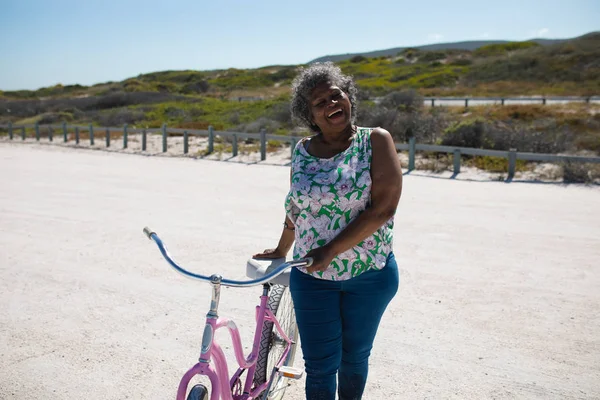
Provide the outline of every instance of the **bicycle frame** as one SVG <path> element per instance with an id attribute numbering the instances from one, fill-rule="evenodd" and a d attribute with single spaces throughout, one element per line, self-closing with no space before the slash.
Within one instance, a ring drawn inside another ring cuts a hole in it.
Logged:
<path id="1" fill-rule="evenodd" d="M 245 281 L 226 279 L 216 274 L 209 277 L 188 271 L 176 263 L 157 234 L 147 227 L 142 230 L 146 236 L 155 242 L 163 256 L 172 267 L 178 272 L 189 278 L 210 282 L 212 289 L 212 297 L 209 311 L 206 317 L 199 362 L 187 371 L 181 379 L 177 393 L 177 400 L 185 400 L 187 389 L 192 378 L 197 375 L 207 376 L 211 383 L 211 391 L 210 400 L 255 400 L 264 390 L 269 390 L 274 377 L 287 358 L 293 343 L 283 330 L 276 317 L 267 307 L 270 287 L 268 282 L 292 267 L 309 266 L 313 263 L 311 258 L 289 261 L 266 273 L 258 278 Z M 263 292 L 260 298 L 260 302 L 256 309 L 256 324 L 252 350 L 247 358 L 244 357 L 240 334 L 236 325 L 232 319 L 218 317 L 218 309 L 220 298 L 221 286 L 242 287 L 255 286 L 263 284 Z M 265 322 L 271 322 L 281 337 L 286 343 L 286 347 L 270 376 L 265 382 L 254 388 L 253 384 L 263 328 Z M 215 339 L 215 332 L 222 328 L 227 328 L 230 334 L 238 367 L 237 372 L 229 378 L 227 362 L 224 352 Z M 244 371 L 248 371 L 241 394 L 233 394 L 233 389 L 239 389 L 238 384 Z M 214 363 L 214 367 L 210 364 L 211 359 Z"/>
<path id="2" fill-rule="evenodd" d="M 267 307 L 269 288 L 263 288 L 263 294 L 260 298 L 260 305 L 256 307 L 256 325 L 252 350 L 248 357 L 244 358 L 241 338 L 237 326 L 233 320 L 226 318 L 219 318 L 217 312 L 220 290 L 220 284 L 211 282 L 213 286 L 213 298 L 211 302 L 211 309 L 207 315 L 203 338 L 200 358 L 198 363 L 188 370 L 181 379 L 177 394 L 177 400 L 184 400 L 190 380 L 197 375 L 207 376 L 211 383 L 211 391 L 210 400 L 245 400 L 256 399 L 269 385 L 269 380 L 257 387 L 252 388 L 263 325 L 265 321 L 272 322 L 280 335 L 287 343 L 286 348 L 275 367 L 280 368 L 290 352 L 292 341 L 285 333 L 274 315 Z M 234 347 L 235 356 L 239 367 L 236 373 L 230 378 L 228 372 L 227 360 L 221 347 L 216 341 L 214 337 L 216 330 L 227 327 Z M 247 371 L 242 394 L 234 397 L 231 389 L 246 369 Z M 214 362 L 214 368 L 210 363 L 211 358 Z"/>

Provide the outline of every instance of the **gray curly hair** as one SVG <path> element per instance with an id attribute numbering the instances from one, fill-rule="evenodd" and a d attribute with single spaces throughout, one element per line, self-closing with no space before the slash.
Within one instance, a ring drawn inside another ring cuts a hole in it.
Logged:
<path id="1" fill-rule="evenodd" d="M 292 95 L 290 107 L 292 118 L 312 131 L 316 133 L 320 132 L 319 127 L 312 122 L 310 112 L 310 105 L 309 101 L 312 91 L 320 84 L 327 82 L 339 87 L 348 96 L 351 103 L 351 123 L 354 123 L 356 118 L 357 98 L 357 89 L 352 77 L 343 74 L 340 68 L 331 62 L 324 62 L 322 63 L 315 63 L 304 69 L 296 76 L 292 83 Z"/>

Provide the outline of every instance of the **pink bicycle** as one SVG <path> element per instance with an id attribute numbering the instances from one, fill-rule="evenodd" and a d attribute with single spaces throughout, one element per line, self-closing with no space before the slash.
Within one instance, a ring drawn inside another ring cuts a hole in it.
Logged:
<path id="1" fill-rule="evenodd" d="M 312 262 L 310 258 L 287 262 L 283 259 L 273 260 L 248 260 L 246 274 L 252 280 L 240 281 L 226 279 L 216 274 L 209 276 L 200 275 L 187 271 L 176 263 L 157 234 L 146 227 L 143 231 L 147 237 L 155 242 L 163 256 L 175 270 L 190 278 L 210 283 L 212 287 L 212 297 L 204 328 L 199 361 L 184 374 L 179 384 L 176 400 L 188 400 L 207 400 L 209 392 L 207 387 L 201 384 L 194 385 L 188 393 L 188 386 L 193 376 L 200 375 L 207 376 L 211 384 L 210 400 L 280 400 L 283 396 L 289 379 L 300 379 L 304 371 L 293 367 L 298 335 L 293 306 L 289 292 L 289 273 L 292 267 L 310 266 Z M 248 356 L 244 357 L 239 331 L 232 320 L 218 316 L 218 311 L 221 286 L 247 287 L 261 285 L 263 289 L 259 304 L 256 308 L 256 325 L 252 350 Z M 237 372 L 230 377 L 224 352 L 215 339 L 215 331 L 221 328 L 227 328 L 231 337 L 238 366 Z"/>

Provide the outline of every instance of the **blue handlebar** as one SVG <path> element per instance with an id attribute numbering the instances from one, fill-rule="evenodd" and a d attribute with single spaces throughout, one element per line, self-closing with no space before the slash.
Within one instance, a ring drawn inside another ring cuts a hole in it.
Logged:
<path id="1" fill-rule="evenodd" d="M 294 260 L 282 264 L 266 275 L 257 279 L 244 281 L 240 281 L 223 278 L 221 278 L 220 283 L 225 286 L 238 287 L 247 287 L 260 285 L 268 282 L 284 272 L 289 268 L 298 267 L 307 267 L 311 265 L 313 261 L 311 257 L 304 259 Z M 178 265 L 170 255 L 166 247 L 156 233 L 145 227 L 143 230 L 144 234 L 151 240 L 155 242 L 166 261 L 178 272 L 189 278 L 208 282 L 212 282 L 215 275 L 211 276 L 207 276 L 193 273 Z"/>

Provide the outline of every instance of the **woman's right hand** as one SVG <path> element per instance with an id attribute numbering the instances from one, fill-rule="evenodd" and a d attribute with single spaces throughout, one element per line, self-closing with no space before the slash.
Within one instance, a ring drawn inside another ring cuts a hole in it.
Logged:
<path id="1" fill-rule="evenodd" d="M 259 259 L 271 259 L 284 258 L 286 255 L 278 248 L 274 249 L 267 249 L 260 253 L 258 253 L 252 256 L 252 258 Z"/>

